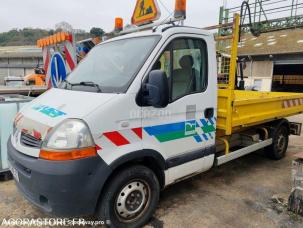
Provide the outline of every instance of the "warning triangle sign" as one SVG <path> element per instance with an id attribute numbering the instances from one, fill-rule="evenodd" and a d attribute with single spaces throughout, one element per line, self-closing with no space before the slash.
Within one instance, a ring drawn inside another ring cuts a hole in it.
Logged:
<path id="1" fill-rule="evenodd" d="M 159 19 L 161 15 L 160 8 L 159 8 L 156 0 L 137 0 L 136 6 L 132 17 L 132 24 L 137 25 L 141 25 L 150 23 L 154 21 L 155 20 Z"/>

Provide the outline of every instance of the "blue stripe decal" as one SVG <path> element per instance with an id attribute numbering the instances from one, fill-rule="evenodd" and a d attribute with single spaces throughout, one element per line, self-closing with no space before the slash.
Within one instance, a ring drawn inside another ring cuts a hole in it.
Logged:
<path id="1" fill-rule="evenodd" d="M 197 128 L 201 127 L 198 121 L 196 121 L 196 128 Z"/>
<path id="2" fill-rule="evenodd" d="M 179 131 L 184 131 L 185 129 L 185 122 L 179 122 L 181 123 L 176 123 L 164 125 L 161 125 L 149 127 L 145 127 L 144 130 L 151 136 L 153 136 L 161 134 L 169 133 Z"/>
<path id="3" fill-rule="evenodd" d="M 197 143 L 198 141 L 198 143 L 202 142 L 202 140 L 200 136 L 199 135 L 195 135 L 194 137 Z"/>
<path id="4" fill-rule="evenodd" d="M 205 134 L 202 135 L 207 142 L 208 138 L 206 134 Z"/>
<path id="5" fill-rule="evenodd" d="M 210 125 L 214 125 L 214 123 L 212 119 L 210 117 L 209 122 L 212 124 Z"/>
<path id="6" fill-rule="evenodd" d="M 213 139 L 213 137 L 212 133 L 208 133 L 211 139 Z"/>
<path id="7" fill-rule="evenodd" d="M 206 120 L 205 119 L 201 119 L 201 124 L 202 122 L 203 126 L 208 126 L 208 124 Z"/>

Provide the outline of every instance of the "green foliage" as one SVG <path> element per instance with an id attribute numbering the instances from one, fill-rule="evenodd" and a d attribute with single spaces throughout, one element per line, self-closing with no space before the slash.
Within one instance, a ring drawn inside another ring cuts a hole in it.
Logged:
<path id="1" fill-rule="evenodd" d="M 90 34 L 94 37 L 100 37 L 104 35 L 105 33 L 103 29 L 94 27 L 90 30 Z"/>
<path id="2" fill-rule="evenodd" d="M 23 29 L 13 29 L 7 32 L 1 33 L 0 34 L 0 46 L 15 46 L 32 45 L 36 45 L 37 40 L 41 38 L 49 36 L 54 34 L 57 31 L 51 30 L 47 30 L 36 28 L 38 29 L 30 28 L 25 28 Z M 92 36 L 88 33 L 82 33 L 76 35 L 76 39 L 79 41 L 80 40 L 86 39 L 91 37 Z"/>

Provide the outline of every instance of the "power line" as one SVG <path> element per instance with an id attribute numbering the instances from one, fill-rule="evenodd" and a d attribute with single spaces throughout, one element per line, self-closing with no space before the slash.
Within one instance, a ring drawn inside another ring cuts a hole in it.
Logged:
<path id="1" fill-rule="evenodd" d="M 163 0 L 159 0 L 159 1 L 162 6 L 167 12 L 168 14 L 172 14 L 172 13 L 168 8 L 162 1 Z"/>

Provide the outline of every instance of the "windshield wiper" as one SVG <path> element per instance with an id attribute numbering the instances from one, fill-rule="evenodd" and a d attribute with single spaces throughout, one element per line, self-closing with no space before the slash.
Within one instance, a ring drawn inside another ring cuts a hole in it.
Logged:
<path id="1" fill-rule="evenodd" d="M 98 92 L 101 93 L 102 93 L 101 86 L 100 88 L 99 84 L 89 81 L 85 82 L 85 81 L 78 83 L 72 83 L 66 80 L 61 81 L 65 83 L 66 83 L 65 89 L 67 89 L 68 84 L 71 88 L 71 90 L 72 90 L 74 86 L 82 86 L 93 87 L 97 88 Z"/>
<path id="2" fill-rule="evenodd" d="M 79 85 L 84 86 L 94 87 L 97 88 L 99 93 L 102 93 L 101 86 L 100 88 L 99 84 L 89 81 L 85 82 L 84 80 L 84 82 L 80 82 Z"/>

